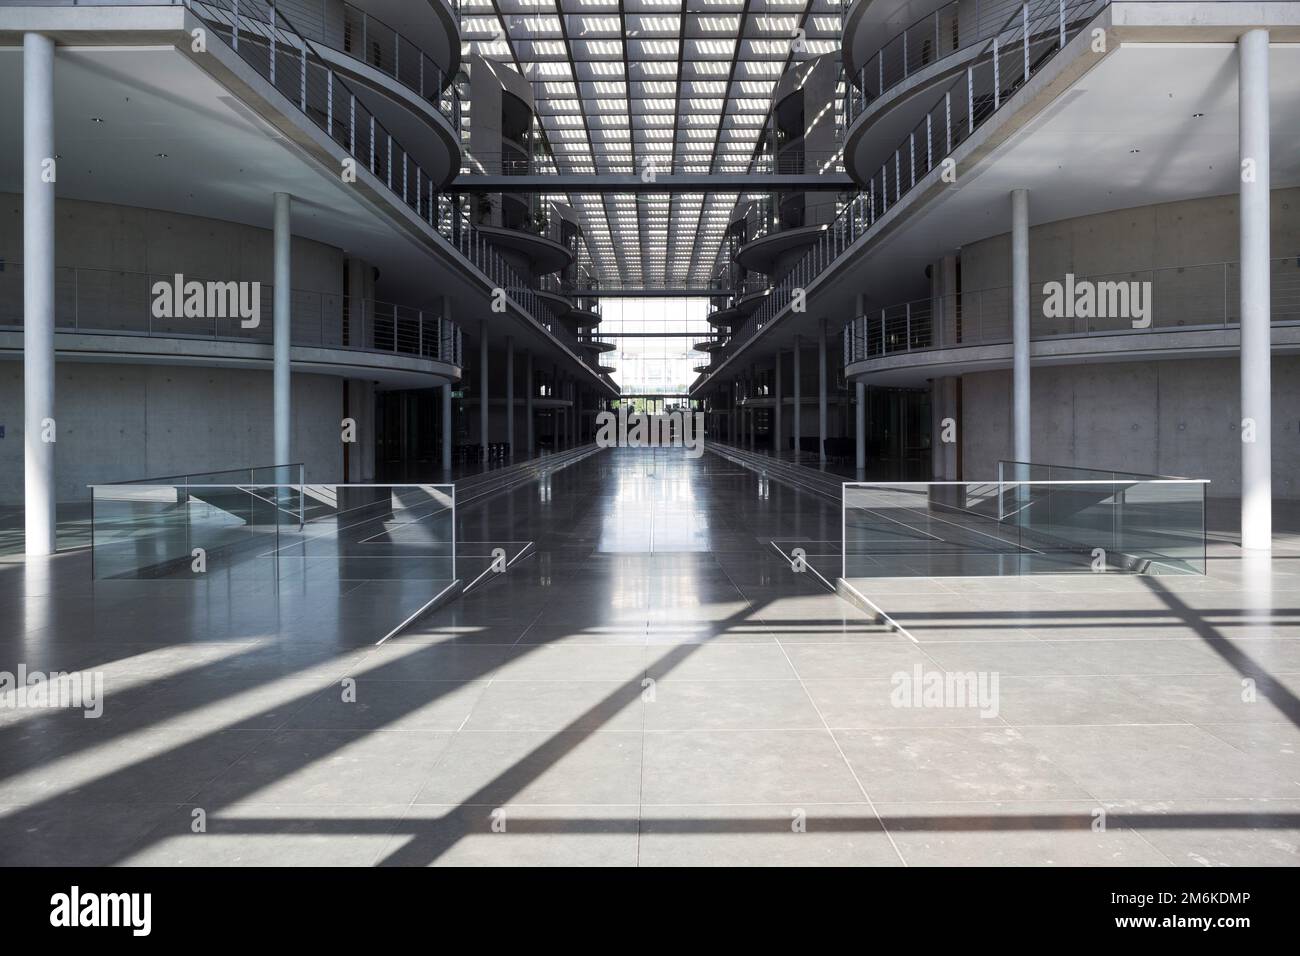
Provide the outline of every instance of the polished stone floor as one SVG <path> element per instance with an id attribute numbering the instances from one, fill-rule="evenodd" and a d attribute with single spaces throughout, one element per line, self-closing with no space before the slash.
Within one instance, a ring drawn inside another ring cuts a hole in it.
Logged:
<path id="1" fill-rule="evenodd" d="M 88 721 L 79 711 L 0 708 L 0 864 L 820 864 L 921 865 L 976 864 L 1295 865 L 1300 857 L 1300 545 L 1282 539 L 1271 564 L 1245 563 L 1231 542 L 1213 542 L 1206 576 L 1151 578 L 1116 575 L 877 579 L 856 582 L 900 627 L 888 630 L 827 589 L 839 569 L 840 509 L 715 457 L 664 451 L 609 450 L 537 482 L 462 510 L 457 519 L 462 580 L 478 577 L 499 547 L 512 563 L 379 647 L 374 643 L 427 597 L 416 582 L 368 582 L 302 574 L 277 581 L 215 576 L 198 585 L 172 581 L 90 582 L 85 554 L 0 563 L 0 669 L 91 670 L 105 675 L 104 716 Z M 980 701 L 897 694 L 902 678 L 965 674 L 996 691 Z"/>

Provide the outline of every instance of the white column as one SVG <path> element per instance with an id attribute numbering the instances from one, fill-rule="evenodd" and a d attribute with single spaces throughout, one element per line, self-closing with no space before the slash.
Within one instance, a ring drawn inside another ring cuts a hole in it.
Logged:
<path id="1" fill-rule="evenodd" d="M 943 379 L 944 417 L 951 417 L 955 426 L 954 442 L 944 443 L 943 470 L 943 480 L 958 480 L 958 444 L 962 437 L 957 398 L 960 378 L 956 376 L 948 376 Z"/>
<path id="2" fill-rule="evenodd" d="M 450 480 L 450 476 L 452 464 L 452 448 L 453 444 L 452 427 L 452 416 L 453 388 L 451 382 L 441 386 L 441 406 L 442 426 L 441 461 L 444 474 L 444 480 Z"/>
<path id="3" fill-rule="evenodd" d="M 514 359 L 513 336 L 506 336 L 506 440 L 508 444 L 508 459 L 513 462 L 515 451 L 514 408 Z"/>
<path id="4" fill-rule="evenodd" d="M 1028 192 L 1022 188 L 1011 192 L 1012 214 L 1012 326 L 1013 348 L 1013 458 L 1021 462 L 1031 462 L 1030 395 L 1030 320 Z"/>
<path id="5" fill-rule="evenodd" d="M 793 389 L 793 427 L 792 432 L 795 456 L 797 460 L 801 452 L 801 399 L 802 395 L 801 386 L 801 340 L 799 336 L 794 336 L 792 385 Z"/>
<path id="6" fill-rule="evenodd" d="M 782 364 L 781 353 L 779 349 L 775 354 L 774 373 L 774 410 L 772 440 L 772 455 L 779 455 L 782 450 L 782 425 L 783 411 L 782 404 L 783 400 L 782 389 Z"/>
<path id="7" fill-rule="evenodd" d="M 480 434 L 481 460 L 485 465 L 488 460 L 489 426 L 489 373 L 488 366 L 489 360 L 487 323 L 483 321 L 480 325 L 480 364 L 478 389 L 480 404 Z"/>
<path id="8" fill-rule="evenodd" d="M 526 419 L 526 439 L 527 457 L 531 459 L 536 455 L 535 436 L 534 399 L 535 389 L 533 354 L 529 349 L 525 354 L 526 358 L 526 399 L 525 403 Z"/>
<path id="9" fill-rule="evenodd" d="M 818 345 L 819 377 L 818 411 L 819 417 L 819 461 L 825 463 L 827 459 L 826 448 L 826 442 L 828 435 L 828 396 L 827 329 L 826 320 L 822 318 L 819 332 Z"/>
<path id="10" fill-rule="evenodd" d="M 290 367 L 292 283 L 291 256 L 291 196 L 278 191 L 274 196 L 273 235 L 273 399 L 274 465 L 291 463 L 291 371 Z"/>
<path id="11" fill-rule="evenodd" d="M 856 471 L 858 480 L 865 480 L 866 449 L 865 444 L 866 430 L 865 383 L 860 380 L 855 383 L 856 400 L 855 413 Z"/>
<path id="12" fill-rule="evenodd" d="M 55 448 L 55 357 L 54 336 L 55 314 L 55 184 L 46 173 L 54 164 L 53 76 L 54 42 L 48 37 L 30 32 L 24 35 L 23 74 L 23 231 L 24 322 L 23 341 L 24 409 L 24 497 L 25 553 L 31 556 L 50 555 L 56 549 Z"/>
<path id="13" fill-rule="evenodd" d="M 855 456 L 856 478 L 860 481 L 865 479 L 866 449 L 865 445 L 866 429 L 866 410 L 865 406 L 866 392 L 865 382 L 860 379 L 855 382 Z M 859 293 L 856 297 L 855 316 L 861 316 L 865 314 L 866 295 Z"/>
<path id="14" fill-rule="evenodd" d="M 442 387 L 442 436 L 441 457 L 444 481 L 450 481 L 451 477 L 453 439 L 452 430 L 452 395 L 453 387 L 450 382 Z M 451 301 L 445 296 L 442 300 L 442 319 L 450 323 L 452 316 Z M 455 330 L 450 330 L 453 335 Z"/>
<path id="15" fill-rule="evenodd" d="M 1244 550 L 1271 550 L 1271 395 L 1270 224 L 1269 33 L 1258 28 L 1242 35 L 1239 41 L 1239 156 L 1241 164 L 1240 201 L 1240 348 L 1242 424 L 1241 543 Z"/>

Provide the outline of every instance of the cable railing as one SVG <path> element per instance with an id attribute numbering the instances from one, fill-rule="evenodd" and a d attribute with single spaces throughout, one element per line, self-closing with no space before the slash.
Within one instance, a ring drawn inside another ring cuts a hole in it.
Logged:
<path id="1" fill-rule="evenodd" d="M 394 80 L 437 108 L 454 129 L 459 129 L 460 105 L 458 93 L 448 74 L 416 44 L 376 17 L 346 2 L 321 2 L 317 11 L 315 4 L 298 2 L 293 6 L 294 22 L 292 26 L 275 4 L 252 0 L 186 0 L 187 5 L 210 25 L 238 52 L 238 43 L 262 44 L 279 33 L 289 33 L 297 42 L 290 47 L 305 48 L 308 41 L 348 55 Z M 274 42 L 267 53 L 272 60 L 292 56 L 292 52 L 276 50 Z M 272 69 L 282 64 L 273 62 Z"/>
<path id="2" fill-rule="evenodd" d="M 439 191 L 441 187 L 366 108 L 349 86 L 273 5 L 260 0 L 184 0 L 185 4 L 230 47 L 375 178 L 399 201 L 435 230 L 496 287 L 504 289 L 519 306 L 549 329 L 554 321 L 553 315 L 531 286 L 493 248 L 488 240 L 471 224 L 455 198 Z"/>
<path id="3" fill-rule="evenodd" d="M 734 333 L 723 360 L 738 350 L 790 304 L 796 289 L 804 289 L 862 237 L 919 182 L 932 172 L 1060 50 L 1110 0 L 1041 0 L 1035 4 L 1023 3 L 1004 28 L 993 36 L 986 50 L 941 94 L 936 103 L 831 224 L 826 225 L 812 247 L 772 288 L 764 303 Z"/>
<path id="4" fill-rule="evenodd" d="M 1020 11 L 1021 0 L 954 0 L 911 24 L 885 42 L 850 79 L 846 87 L 846 122 L 851 122 L 880 96 L 922 69 L 952 54 L 986 41 L 1005 27 L 1009 16 Z M 1045 0 L 1056 5 L 1061 0 Z"/>
<path id="5" fill-rule="evenodd" d="M 274 341 L 274 288 L 271 284 L 205 280 L 183 275 L 178 293 L 176 275 L 75 267 L 55 267 L 55 329 L 63 332 L 267 343 Z M 295 346 L 341 349 L 401 355 L 444 362 L 459 367 L 463 361 L 461 328 L 433 311 L 374 299 L 299 289 L 291 290 L 291 344 Z M 0 328 L 20 329 L 23 325 L 23 264 L 9 262 L 0 274 Z"/>
<path id="6" fill-rule="evenodd" d="M 1225 328 L 1239 325 L 1239 263 L 1224 262 L 1058 279 L 1032 285 L 1030 292 L 1030 340 L 1147 332 Z M 844 364 L 901 353 L 965 346 L 1005 344 L 1012 341 L 1012 288 L 1000 287 L 910 301 L 885 307 L 854 318 L 843 330 Z M 1271 323 L 1300 323 L 1300 257 L 1293 256 L 1270 261 Z"/>

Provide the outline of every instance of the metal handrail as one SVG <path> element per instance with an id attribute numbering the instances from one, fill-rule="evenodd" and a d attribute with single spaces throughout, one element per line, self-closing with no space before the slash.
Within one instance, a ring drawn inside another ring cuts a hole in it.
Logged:
<path id="1" fill-rule="evenodd" d="M 56 331 L 263 343 L 273 341 L 273 285 L 252 282 L 257 288 L 257 312 L 246 317 L 237 314 L 161 317 L 155 314 L 159 286 L 172 287 L 175 275 L 67 266 L 55 268 L 55 325 Z M 463 351 L 461 328 L 431 310 L 362 297 L 294 288 L 291 294 L 291 345 L 302 347 L 316 347 L 412 356 L 462 366 Z M 21 329 L 23 325 L 23 294 L 22 263 L 8 262 L 0 276 L 0 328 Z M 209 285 L 209 280 L 185 275 L 182 280 Z"/>
<path id="2" fill-rule="evenodd" d="M 856 73 L 849 75 L 846 87 L 846 122 L 851 122 L 874 101 L 918 71 L 949 56 L 980 44 L 1007 27 L 1006 14 L 1012 10 L 1019 11 L 1020 0 L 955 0 L 918 19 L 886 40 Z"/>
<path id="3" fill-rule="evenodd" d="M 1111 0 L 1037 0 L 1034 9 L 1051 11 L 1030 15 L 1031 3 L 1023 3 L 1004 29 L 995 34 L 983 54 L 941 96 L 925 116 L 854 198 L 848 201 L 834 221 L 826 225 L 810 250 L 774 285 L 768 297 L 746 322 L 738 326 L 722 358 L 723 362 L 790 305 L 797 289 L 803 290 L 870 231 L 902 197 L 940 167 L 945 159 L 995 114 L 1024 83 L 1054 57 Z"/>
<path id="4" fill-rule="evenodd" d="M 1235 261 L 1056 279 L 1064 291 L 1067 281 L 1079 290 L 1085 282 L 1104 289 L 1108 299 L 1119 300 L 1119 284 L 1141 283 L 1145 315 L 1135 318 L 1130 308 L 1125 315 L 1087 316 L 1047 314 L 1061 310 L 1045 308 L 1057 292 L 1044 283 L 1031 288 L 1030 340 L 1233 327 L 1238 324 L 1239 270 Z M 1011 287 L 997 287 L 898 303 L 855 317 L 843 328 L 842 339 L 844 364 L 890 355 L 964 346 L 1004 344 L 1012 342 Z M 1293 256 L 1271 260 L 1271 323 L 1300 322 L 1300 258 Z"/>
<path id="5" fill-rule="evenodd" d="M 554 316 L 532 286 L 504 260 L 464 214 L 463 200 L 440 192 L 440 187 L 395 139 L 313 47 L 313 43 L 295 30 L 277 7 L 262 0 L 182 0 L 187 7 L 242 58 L 267 79 L 309 119 L 383 185 L 390 193 L 447 241 L 497 288 L 505 290 L 519 308 L 550 330 L 554 328 Z M 241 33 L 245 22 L 256 28 Z M 250 21 L 245 14 L 251 10 L 258 12 Z"/>

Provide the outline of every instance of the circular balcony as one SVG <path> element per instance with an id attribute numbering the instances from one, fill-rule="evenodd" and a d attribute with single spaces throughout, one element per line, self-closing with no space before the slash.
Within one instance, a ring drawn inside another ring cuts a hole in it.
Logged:
<path id="1" fill-rule="evenodd" d="M 574 307 L 565 316 L 566 320 L 574 322 L 578 329 L 594 329 L 600 325 L 602 318 L 599 312 L 589 309 Z"/>
<path id="2" fill-rule="evenodd" d="M 742 317 L 747 317 L 757 310 L 771 293 L 771 288 L 765 284 L 752 286 L 748 285 L 738 292 L 735 307 Z"/>
<path id="3" fill-rule="evenodd" d="M 597 364 L 595 367 L 601 372 L 605 374 L 612 374 L 617 371 L 616 367 L 604 364 Z"/>
<path id="4" fill-rule="evenodd" d="M 495 246 L 523 257 L 534 275 L 540 276 L 558 272 L 571 265 L 575 260 L 573 252 L 560 242 L 545 236 L 522 230 L 493 226 L 479 225 L 477 230 Z"/>
<path id="5" fill-rule="evenodd" d="M 537 294 L 547 305 L 557 318 L 568 318 L 573 308 L 571 298 L 563 293 L 550 289 L 543 285 L 535 290 Z"/>
<path id="6" fill-rule="evenodd" d="M 616 344 L 611 341 L 597 339 L 589 336 L 580 336 L 578 340 L 579 347 L 585 350 L 597 353 L 601 353 L 613 351 L 617 348 Z"/>
<path id="7" fill-rule="evenodd" d="M 723 330 L 727 330 L 738 324 L 743 316 L 739 309 L 733 306 L 729 306 L 715 310 L 707 315 L 707 320 L 710 326 Z"/>
<path id="8" fill-rule="evenodd" d="M 791 261 L 801 255 L 817 241 L 824 227 L 821 224 L 773 231 L 749 242 L 739 248 L 735 256 L 735 262 L 747 270 L 771 276 L 778 272 L 781 263 Z"/>
<path id="9" fill-rule="evenodd" d="M 694 343 L 693 349 L 697 351 L 711 353 L 720 350 L 724 347 L 725 343 L 720 337 L 715 339 L 708 339 Z"/>
<path id="10" fill-rule="evenodd" d="M 954 140 L 969 126 L 967 113 L 974 107 L 977 117 L 988 110 L 992 94 L 991 41 L 1000 35 L 1004 42 L 1020 42 L 1024 37 L 1021 5 L 996 5 L 984 0 L 926 0 L 906 7 L 906 20 L 898 3 L 887 0 L 859 0 L 845 13 L 843 59 L 846 80 L 844 158 L 847 173 L 864 185 L 914 129 L 926 123 L 927 112 L 940 127 L 951 118 Z M 1089 0 L 1066 0 L 1042 11 L 1030 12 L 1027 59 L 1036 64 L 1060 46 L 1062 35 L 1071 36 L 1096 15 L 1098 4 Z M 975 76 L 970 92 L 960 78 L 970 68 Z M 945 86 L 956 79 L 961 89 Z M 953 93 L 945 104 L 944 91 Z"/>
<path id="11" fill-rule="evenodd" d="M 712 363 L 703 363 L 693 366 L 693 371 L 699 374 L 707 374 L 712 370 Z"/>

